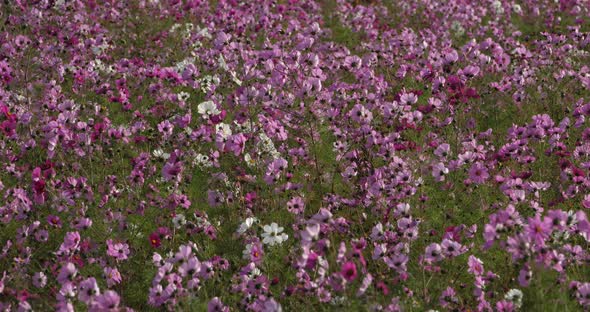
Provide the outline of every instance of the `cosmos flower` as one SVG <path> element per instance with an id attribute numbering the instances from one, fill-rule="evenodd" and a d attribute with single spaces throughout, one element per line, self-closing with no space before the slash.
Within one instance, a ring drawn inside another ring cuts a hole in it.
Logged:
<path id="1" fill-rule="evenodd" d="M 98 284 L 95 278 L 91 277 L 81 282 L 79 286 L 78 297 L 79 300 L 87 304 L 93 299 L 93 297 L 100 294 L 100 290 L 98 286 Z"/>
<path id="2" fill-rule="evenodd" d="M 120 303 L 120 296 L 116 292 L 111 290 L 107 290 L 104 294 L 97 296 L 90 306 L 89 311 L 116 311 Z"/>
<path id="3" fill-rule="evenodd" d="M 230 311 L 229 307 L 225 306 L 222 302 L 218 297 L 214 297 L 214 298 L 210 300 L 207 306 L 207 311 L 210 312 L 228 312 Z"/>
<path id="4" fill-rule="evenodd" d="M 432 169 L 432 175 L 435 179 L 437 182 L 441 182 L 445 180 L 445 176 L 449 173 L 449 169 L 445 167 L 446 166 L 442 163 L 438 163 L 434 165 Z"/>
<path id="5" fill-rule="evenodd" d="M 76 275 L 77 275 L 78 271 L 74 264 L 70 262 L 69 262 L 62 266 L 57 279 L 59 283 L 63 285 L 64 284 L 72 281 Z"/>
<path id="6" fill-rule="evenodd" d="M 128 244 L 124 243 L 114 243 L 113 240 L 109 239 L 108 241 L 107 239 L 107 255 L 108 255 L 117 259 L 118 260 L 124 260 L 128 259 L 128 256 L 130 252 Z"/>
<path id="7" fill-rule="evenodd" d="M 161 245 L 161 239 L 159 234 L 155 232 L 153 232 L 149 237 L 150 245 L 151 243 L 152 247 L 157 248 Z"/>
<path id="8" fill-rule="evenodd" d="M 47 276 L 42 272 L 38 272 L 34 274 L 33 279 L 33 285 L 38 288 L 44 288 L 47 283 Z"/>
<path id="9" fill-rule="evenodd" d="M 528 223 L 527 232 L 532 241 L 533 241 L 540 246 L 545 246 L 545 240 L 550 236 L 551 230 L 548 224 L 544 222 L 537 216 L 534 218 L 529 218 Z"/>
<path id="10" fill-rule="evenodd" d="M 351 261 L 346 261 L 348 262 L 343 263 L 340 273 L 344 279 L 350 282 L 354 280 L 357 276 L 357 268 L 355 263 Z"/>
<path id="11" fill-rule="evenodd" d="M 277 244 L 279 245 L 288 239 L 288 234 L 282 233 L 284 229 L 283 227 L 279 227 L 277 223 L 274 222 L 269 225 L 265 225 L 263 228 L 264 232 L 262 234 L 263 239 L 263 243 L 268 245 L 273 246 Z"/>
<path id="12" fill-rule="evenodd" d="M 470 169 L 469 172 L 469 176 L 470 180 L 474 182 L 474 183 L 481 184 L 485 182 L 489 177 L 489 175 L 486 167 L 484 166 L 479 162 L 473 164 Z"/>
<path id="13" fill-rule="evenodd" d="M 243 222 L 242 222 L 236 232 L 241 235 L 242 234 L 243 234 L 249 229 L 256 223 L 258 222 L 258 219 L 253 217 L 249 217 Z"/>
<path id="14" fill-rule="evenodd" d="M 484 274 L 484 270 L 483 263 L 480 259 L 475 257 L 471 254 L 468 259 L 468 272 L 477 276 L 483 275 Z"/>
<path id="15" fill-rule="evenodd" d="M 521 290 L 517 289 L 511 289 L 505 294 L 504 299 L 510 302 L 517 308 L 521 308 L 522 304 L 523 294 Z"/>
<path id="16" fill-rule="evenodd" d="M 200 103 L 198 106 L 198 113 L 201 115 L 206 116 L 210 116 L 217 115 L 221 113 L 213 101 L 207 101 Z"/>
<path id="17" fill-rule="evenodd" d="M 11 265 L 0 274 L 0 310 L 116 311 L 181 309 L 199 298 L 209 311 L 280 311 L 305 299 L 306 310 L 339 310 L 404 311 L 408 309 L 502 311 L 527 310 L 522 291 L 503 287 L 513 281 L 522 287 L 544 288 L 538 306 L 555 306 L 565 289 L 548 285 L 567 285 L 569 310 L 590 310 L 590 284 L 586 272 L 590 234 L 590 126 L 590 75 L 587 1 L 466 1 L 336 1 L 328 7 L 321 1 L 214 1 L 138 1 L 131 6 L 125 1 L 13 1 L 4 1 L 0 15 L 0 220 L 1 224 L 0 263 Z M 278 221 L 260 227 L 259 220 Z"/>
<path id="18" fill-rule="evenodd" d="M 108 287 L 111 287 L 117 284 L 120 284 L 122 280 L 122 277 L 120 273 L 116 267 L 105 267 L 104 269 L 104 273 L 106 278 Z"/>

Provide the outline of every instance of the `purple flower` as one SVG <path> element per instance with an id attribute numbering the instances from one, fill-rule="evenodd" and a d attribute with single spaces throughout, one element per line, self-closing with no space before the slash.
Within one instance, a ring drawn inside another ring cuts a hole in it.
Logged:
<path id="1" fill-rule="evenodd" d="M 197 257 L 192 256 L 194 257 L 189 258 L 188 261 L 184 261 L 181 265 L 178 270 L 181 276 L 185 277 L 187 276 L 191 277 L 196 274 L 200 272 L 201 266 L 201 264 Z"/>
<path id="2" fill-rule="evenodd" d="M 225 306 L 221 300 L 217 297 L 214 297 L 214 298 L 210 300 L 207 306 L 207 312 L 228 312 L 230 311 L 229 307 Z"/>
<path id="3" fill-rule="evenodd" d="M 99 295 L 100 292 L 96 279 L 92 277 L 90 277 L 80 283 L 78 287 L 78 299 L 83 302 L 87 304 L 95 297 L 93 296 Z"/>
<path id="4" fill-rule="evenodd" d="M 358 104 L 353 107 L 354 108 L 350 111 L 350 115 L 353 120 L 360 123 L 370 123 L 373 118 L 373 116 L 372 112 L 364 107 L 363 105 Z"/>
<path id="5" fill-rule="evenodd" d="M 449 286 L 444 290 L 439 298 L 439 302 L 443 308 L 447 308 L 451 307 L 459 302 L 458 298 L 456 296 L 456 292 L 453 288 Z"/>
<path id="6" fill-rule="evenodd" d="M 74 277 L 77 275 L 78 271 L 74 264 L 70 262 L 69 262 L 62 266 L 57 279 L 59 283 L 63 285 L 64 284 L 73 281 Z"/>
<path id="7" fill-rule="evenodd" d="M 585 308 L 590 307 L 590 283 L 586 282 L 587 283 L 580 283 L 577 287 L 577 289 L 575 293 L 575 296 L 579 303 Z"/>
<path id="8" fill-rule="evenodd" d="M 518 281 L 521 287 L 527 287 L 529 284 L 532 277 L 532 271 L 527 267 L 529 266 L 525 266 L 524 268 L 519 271 Z"/>
<path id="9" fill-rule="evenodd" d="M 33 277 L 32 281 L 34 286 L 38 288 L 44 288 L 47 283 L 47 276 L 42 272 L 38 272 L 34 274 Z"/>
<path id="10" fill-rule="evenodd" d="M 512 312 L 516 310 L 516 309 L 513 303 L 509 301 L 505 300 L 501 300 L 496 303 L 496 311 L 503 312 Z"/>
<path id="11" fill-rule="evenodd" d="M 117 268 L 107 267 L 104 268 L 104 273 L 107 280 L 107 286 L 110 287 L 121 283 L 122 279 L 121 275 Z"/>
<path id="12" fill-rule="evenodd" d="M 104 311 L 117 311 L 120 301 L 120 297 L 116 292 L 111 290 L 107 290 L 104 294 L 97 296 L 91 305 L 89 311 L 95 312 Z"/>
<path id="13" fill-rule="evenodd" d="M 80 234 L 77 232 L 69 232 L 65 234 L 64 242 L 60 248 L 60 249 L 73 250 L 78 248 L 79 247 L 80 239 Z"/>
<path id="14" fill-rule="evenodd" d="M 480 184 L 485 183 L 485 182 L 489 177 L 489 175 L 487 169 L 481 162 L 476 162 L 478 163 L 473 164 L 470 169 L 469 172 L 469 179 L 475 183 Z"/>
<path id="15" fill-rule="evenodd" d="M 475 257 L 471 254 L 468 259 L 468 272 L 477 276 L 483 275 L 484 274 L 484 270 L 483 263 L 480 259 Z"/>
<path id="16" fill-rule="evenodd" d="M 128 259 L 128 256 L 130 252 L 128 244 L 124 243 L 115 243 L 110 239 L 108 240 L 107 241 L 107 255 L 108 255 L 117 259 L 118 260 L 124 260 Z"/>
<path id="17" fill-rule="evenodd" d="M 355 263 L 351 261 L 347 261 L 342 265 L 340 273 L 344 279 L 350 282 L 354 280 L 357 276 L 357 268 Z"/>
<path id="18" fill-rule="evenodd" d="M 551 233 L 551 229 L 549 225 L 541 220 L 539 216 L 535 216 L 534 218 L 528 218 L 527 233 L 529 238 L 539 246 L 545 246 L 545 241 Z"/>
<path id="19" fill-rule="evenodd" d="M 441 244 L 442 254 L 446 257 L 452 258 L 457 256 L 461 254 L 463 250 L 462 246 L 458 243 L 452 240 L 448 239 L 444 239 Z"/>
<path id="20" fill-rule="evenodd" d="M 425 260 L 429 262 L 437 262 L 441 260 L 442 260 L 443 255 L 442 254 L 442 248 L 439 244 L 435 243 L 431 243 L 430 245 L 426 247 L 425 254 Z"/>
<path id="21" fill-rule="evenodd" d="M 432 169 L 432 175 L 435 179 L 437 182 L 441 182 L 445 180 L 445 176 L 449 173 L 449 169 L 445 167 L 446 166 L 442 163 L 438 163 L 434 165 Z"/>
<path id="22" fill-rule="evenodd" d="M 169 181 L 173 180 L 180 181 L 181 179 L 181 174 L 183 170 L 183 167 L 181 162 L 173 162 L 169 161 L 163 166 L 162 171 L 162 175 L 165 181 Z"/>
<path id="23" fill-rule="evenodd" d="M 172 134 L 174 129 L 174 126 L 170 121 L 166 120 L 162 122 L 157 126 L 159 132 L 162 133 L 164 139 L 165 139 L 169 138 Z"/>

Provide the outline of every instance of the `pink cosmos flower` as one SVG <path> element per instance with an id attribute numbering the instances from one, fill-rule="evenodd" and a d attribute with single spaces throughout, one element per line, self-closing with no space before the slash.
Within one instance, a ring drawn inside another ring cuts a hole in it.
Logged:
<path id="1" fill-rule="evenodd" d="M 229 307 L 225 306 L 221 300 L 217 297 L 214 297 L 214 298 L 210 300 L 207 306 L 207 312 L 228 312 L 230 311 Z"/>
<path id="2" fill-rule="evenodd" d="M 436 243 L 433 243 L 426 247 L 425 254 L 425 260 L 429 262 L 436 262 L 442 260 L 442 249 L 440 245 Z"/>
<path id="3" fill-rule="evenodd" d="M 128 256 L 130 252 L 128 244 L 124 243 L 114 243 L 113 240 L 109 239 L 108 241 L 107 239 L 107 255 L 108 255 L 117 259 L 118 260 L 124 260 L 128 259 Z"/>
<path id="4" fill-rule="evenodd" d="M 169 161 L 163 166 L 162 171 L 162 175 L 165 181 L 169 181 L 173 180 L 180 181 L 181 177 L 181 174 L 183 170 L 183 167 L 181 162 L 173 162 Z"/>
<path id="5" fill-rule="evenodd" d="M 33 285 L 38 288 L 44 288 L 47 283 L 47 276 L 42 272 L 38 272 L 34 274 L 33 279 Z"/>
<path id="6" fill-rule="evenodd" d="M 529 268 L 525 266 L 524 268 L 519 271 L 518 281 L 520 286 L 525 287 L 527 287 L 530 283 L 532 276 L 532 272 Z"/>
<path id="7" fill-rule="evenodd" d="M 165 139 L 169 138 L 172 134 L 174 129 L 174 126 L 170 121 L 166 120 L 162 122 L 157 126 L 159 132 L 162 133 L 164 139 Z"/>
<path id="8" fill-rule="evenodd" d="M 440 163 L 435 164 L 432 169 L 432 175 L 435 179 L 437 182 L 441 182 L 445 180 L 445 176 L 449 173 L 449 169 L 445 167 L 445 165 L 444 164 L 439 162 Z"/>
<path id="9" fill-rule="evenodd" d="M 448 239 L 444 239 L 441 244 L 442 251 L 444 256 L 449 257 L 455 257 L 459 255 L 463 252 L 463 247 L 458 243 L 452 240 Z"/>
<path id="10" fill-rule="evenodd" d="M 90 277 L 83 281 L 79 284 L 78 295 L 78 299 L 83 302 L 87 304 L 91 301 L 94 296 L 99 295 L 100 291 L 96 280 L 94 277 Z"/>
<path id="11" fill-rule="evenodd" d="M 250 261 L 254 262 L 252 263 L 260 264 L 262 260 L 264 255 L 264 250 L 263 252 L 262 244 L 259 242 L 255 242 L 257 243 L 252 243 L 250 250 L 249 257 L 250 255 Z"/>
<path id="12" fill-rule="evenodd" d="M 496 303 L 496 311 L 501 312 L 512 312 L 516 310 L 516 309 L 513 303 L 509 301 L 505 300 L 501 300 Z"/>
<path id="13" fill-rule="evenodd" d="M 539 216 L 535 216 L 534 218 L 528 218 L 527 233 L 532 241 L 534 241 L 537 245 L 541 246 L 545 246 L 545 241 L 551 233 L 551 229 L 549 225 L 541 220 Z"/>
<path id="14" fill-rule="evenodd" d="M 344 279 L 350 282 L 354 280 L 357 276 L 357 268 L 354 262 L 350 261 L 347 261 L 342 265 L 341 270 L 341 274 Z"/>
<path id="15" fill-rule="evenodd" d="M 60 271 L 57 279 L 59 283 L 63 285 L 64 284 L 72 281 L 75 276 L 77 275 L 78 271 L 74 264 L 70 262 L 69 262 L 64 265 L 63 265 L 61 270 Z"/>
<path id="16" fill-rule="evenodd" d="M 116 267 L 105 267 L 104 269 L 104 273 L 107 280 L 107 287 L 111 287 L 117 284 L 120 284 L 122 280 L 122 277 L 120 273 Z"/>
<path id="17" fill-rule="evenodd" d="M 196 274 L 200 272 L 201 266 L 201 264 L 197 257 L 193 256 L 186 261 L 182 263 L 178 270 L 181 276 L 185 277 L 187 276 L 191 277 Z"/>
<path id="18" fill-rule="evenodd" d="M 485 182 L 489 177 L 489 175 L 487 169 L 481 162 L 476 162 L 478 163 L 473 164 L 470 169 L 469 172 L 469 179 L 475 183 L 480 184 L 485 183 Z"/>
<path id="19" fill-rule="evenodd" d="M 287 202 L 287 210 L 292 213 L 295 214 L 299 214 L 303 213 L 305 205 L 302 198 L 300 197 L 296 197 Z"/>
<path id="20" fill-rule="evenodd" d="M 93 312 L 108 311 L 117 311 L 120 301 L 120 297 L 115 291 L 109 290 L 103 294 L 96 297 L 94 301 L 91 303 L 89 311 Z"/>
<path id="21" fill-rule="evenodd" d="M 443 308 L 446 308 L 454 306 L 453 305 L 458 303 L 458 299 L 456 296 L 456 292 L 453 288 L 449 286 L 444 290 L 439 298 L 439 302 Z"/>
<path id="22" fill-rule="evenodd" d="M 583 283 L 579 284 L 575 293 L 575 296 L 578 301 L 582 306 L 587 307 L 585 308 L 590 307 L 590 283 L 586 282 L 587 283 Z"/>
<path id="23" fill-rule="evenodd" d="M 483 275 L 484 274 L 484 270 L 483 263 L 480 259 L 477 258 L 472 255 L 470 255 L 468 259 L 468 272 L 473 274 L 477 276 Z"/>

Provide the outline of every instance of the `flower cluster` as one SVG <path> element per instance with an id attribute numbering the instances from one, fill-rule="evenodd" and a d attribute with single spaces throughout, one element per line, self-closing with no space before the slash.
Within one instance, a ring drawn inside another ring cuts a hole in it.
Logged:
<path id="1" fill-rule="evenodd" d="M 361 1 L 331 0 L 231 0 L 41 1 L 14 0 L 0 6 L 0 310 L 114 311 L 175 310 L 242 311 L 340 310 L 401 311 L 536 311 L 559 306 L 590 311 L 590 218 L 590 17 L 588 0 Z"/>

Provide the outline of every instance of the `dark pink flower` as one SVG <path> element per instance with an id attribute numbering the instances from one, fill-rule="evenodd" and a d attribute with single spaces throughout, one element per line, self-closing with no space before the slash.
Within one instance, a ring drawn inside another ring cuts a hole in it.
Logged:
<path id="1" fill-rule="evenodd" d="M 341 274 L 345 280 L 346 280 L 350 282 L 354 280 L 357 276 L 357 268 L 354 262 L 350 261 L 347 261 L 342 265 L 341 270 Z"/>

